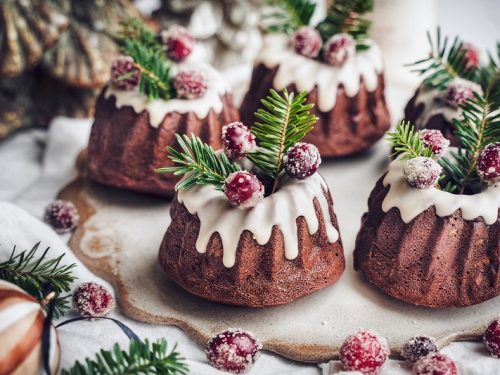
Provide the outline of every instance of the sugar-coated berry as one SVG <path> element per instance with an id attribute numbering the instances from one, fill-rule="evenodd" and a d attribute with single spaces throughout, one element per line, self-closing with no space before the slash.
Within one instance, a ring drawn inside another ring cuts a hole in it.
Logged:
<path id="1" fill-rule="evenodd" d="M 229 158 L 234 160 L 240 158 L 253 151 L 256 147 L 255 136 L 251 133 L 250 129 L 240 122 L 233 122 L 223 127 L 222 132 L 222 140 L 224 151 Z"/>
<path id="2" fill-rule="evenodd" d="M 238 171 L 230 174 L 226 179 L 224 185 L 224 193 L 232 205 L 241 209 L 253 207 L 262 201 L 264 197 L 264 187 L 261 181 L 253 174 L 247 171 Z"/>
<path id="3" fill-rule="evenodd" d="M 307 26 L 301 26 L 293 35 L 292 40 L 294 49 L 297 53 L 306 57 L 313 58 L 317 57 L 321 49 L 322 44 L 322 40 L 320 34 L 315 28 Z"/>
<path id="4" fill-rule="evenodd" d="M 336 372 L 335 375 L 363 375 L 363 373 L 358 371 L 338 371 L 340 372 Z"/>
<path id="5" fill-rule="evenodd" d="M 433 159 L 426 157 L 416 157 L 406 161 L 403 170 L 405 180 L 410 186 L 415 188 L 424 189 L 434 186 L 437 182 L 443 168 Z"/>
<path id="6" fill-rule="evenodd" d="M 128 56 L 119 56 L 113 63 L 111 67 L 111 81 L 115 87 L 125 90 L 132 90 L 138 86 L 140 80 L 141 74 L 139 70 L 134 65 L 134 61 L 132 57 Z"/>
<path id="7" fill-rule="evenodd" d="M 420 133 L 420 137 L 425 145 L 433 151 L 436 156 L 440 157 L 444 155 L 449 149 L 450 141 L 446 138 L 444 136 L 440 130 L 434 129 L 424 129 L 419 132 Z"/>
<path id="8" fill-rule="evenodd" d="M 480 52 L 478 48 L 472 44 L 470 43 L 463 43 L 461 47 L 461 49 L 464 53 L 465 58 L 466 62 L 466 67 L 467 69 L 474 68 L 478 66 L 480 62 Z"/>
<path id="9" fill-rule="evenodd" d="M 435 344 L 435 338 L 421 335 L 413 337 L 406 342 L 403 347 L 401 351 L 401 356 L 405 359 L 410 363 L 413 363 L 422 358 L 433 352 L 437 352 L 438 350 Z"/>
<path id="10" fill-rule="evenodd" d="M 218 369 L 237 374 L 245 372 L 254 364 L 258 357 L 262 346 L 258 341 L 251 333 L 238 329 L 230 329 L 216 335 L 208 342 L 206 352 L 207 357 L 211 365 Z"/>
<path id="11" fill-rule="evenodd" d="M 489 144 L 483 149 L 479 155 L 476 168 L 478 174 L 483 181 L 488 184 L 491 185 L 495 184 L 500 181 L 500 142 L 499 142 Z"/>
<path id="12" fill-rule="evenodd" d="M 341 66 L 349 60 L 355 53 L 356 42 L 351 35 L 343 33 L 332 36 L 326 43 L 324 47 L 323 55 L 324 61 L 334 66 Z"/>
<path id="13" fill-rule="evenodd" d="M 493 357 L 500 358 L 500 317 L 491 322 L 485 331 L 483 336 L 483 340 L 488 349 Z"/>
<path id="14" fill-rule="evenodd" d="M 284 158 L 284 165 L 286 173 L 293 178 L 302 179 L 312 175 L 316 172 L 321 162 L 321 157 L 317 147 L 309 143 L 299 142 L 290 148 Z"/>
<path id="15" fill-rule="evenodd" d="M 455 78 L 448 86 L 446 93 L 446 99 L 451 106 L 457 107 L 461 105 L 468 100 L 474 97 L 474 92 L 481 94 L 482 90 L 478 84 L 462 78 Z"/>
<path id="16" fill-rule="evenodd" d="M 194 48 L 195 44 L 195 40 L 188 32 L 184 27 L 177 25 L 173 25 L 167 30 L 162 32 L 161 36 L 164 44 L 166 48 L 166 53 L 168 57 L 172 60 L 176 62 L 180 62 L 186 59 L 190 55 Z"/>
<path id="17" fill-rule="evenodd" d="M 414 365 L 412 371 L 412 375 L 458 375 L 458 370 L 456 364 L 447 356 L 439 352 L 435 352 L 428 355 L 418 360 Z"/>
<path id="18" fill-rule="evenodd" d="M 81 317 L 101 317 L 107 315 L 115 306 L 115 301 L 111 293 L 104 287 L 96 283 L 90 282 L 86 282 L 77 287 L 73 293 L 72 301 L 74 309 L 75 309 Z"/>
<path id="19" fill-rule="evenodd" d="M 193 99 L 201 97 L 206 91 L 208 87 L 207 79 L 204 74 L 194 71 L 183 71 L 178 73 L 175 77 L 173 82 L 176 93 L 179 98 L 189 99 Z"/>
<path id="20" fill-rule="evenodd" d="M 371 330 L 360 330 L 353 335 L 347 338 L 340 350 L 340 360 L 343 366 L 347 370 L 359 371 L 366 375 L 373 375 L 378 373 L 388 358 L 390 351 L 386 339 L 375 332 Z"/>
<path id="21" fill-rule="evenodd" d="M 77 210 L 75 206 L 72 202 L 63 200 L 56 200 L 48 205 L 45 210 L 44 215 L 44 221 L 52 227 L 57 233 L 62 234 L 71 231 L 78 226 L 79 220 L 79 215 Z"/>

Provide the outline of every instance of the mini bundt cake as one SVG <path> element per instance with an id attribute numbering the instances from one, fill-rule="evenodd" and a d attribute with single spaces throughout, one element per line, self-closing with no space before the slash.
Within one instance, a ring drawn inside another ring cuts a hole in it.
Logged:
<path id="1" fill-rule="evenodd" d="M 269 144 L 280 144 L 280 138 L 272 138 L 278 134 L 286 134 L 280 130 L 276 133 L 270 128 L 281 122 L 267 122 L 265 126 L 255 125 L 251 131 L 241 123 L 233 123 L 226 126 L 223 132 L 224 153 L 215 151 L 194 138 L 183 137 L 179 142 L 184 144 L 184 155 L 171 149 L 171 156 L 180 166 L 165 169 L 175 173 L 181 172 L 186 175 L 181 181 L 171 207 L 171 221 L 159 250 L 159 263 L 169 278 L 189 292 L 212 301 L 228 304 L 256 307 L 284 304 L 333 284 L 341 275 L 345 267 L 344 256 L 331 196 L 325 181 L 316 171 L 321 161 L 317 148 L 311 144 L 296 141 L 311 129 L 298 129 L 305 124 L 308 128 L 316 119 L 310 115 L 306 118 L 299 113 L 311 107 L 301 105 L 305 99 L 305 93 L 295 98 L 285 93 L 284 108 L 292 102 L 298 116 L 284 122 L 292 141 L 284 140 L 285 147 L 271 157 L 267 158 L 275 149 Z M 273 115 L 282 116 L 284 112 L 268 110 L 267 120 Z M 278 161 L 281 166 L 271 169 L 270 160 Z M 215 164 L 214 173 L 210 172 L 209 164 Z M 202 170 L 195 165 L 204 165 Z M 229 161 L 228 156 L 237 161 Z"/>
<path id="2" fill-rule="evenodd" d="M 180 179 L 173 175 L 161 175 L 154 172 L 159 166 L 172 165 L 166 154 L 167 146 L 177 146 L 174 134 L 195 134 L 203 140 L 217 148 L 222 147 L 220 142 L 222 126 L 239 118 L 238 111 L 234 106 L 228 85 L 217 71 L 207 64 L 199 62 L 177 62 L 187 56 L 186 47 L 182 48 L 177 45 L 186 41 L 179 37 L 176 45 L 182 56 L 168 54 L 174 60 L 170 61 L 162 50 L 149 61 L 141 61 L 142 56 L 122 57 L 113 63 L 111 84 L 104 89 L 97 100 L 94 123 L 92 127 L 88 149 L 88 177 L 97 182 L 120 188 L 170 197 L 175 194 L 175 185 Z M 156 69 L 159 76 L 163 77 L 164 81 L 152 82 L 147 69 Z M 181 35 L 184 39 L 190 36 Z"/>
<path id="3" fill-rule="evenodd" d="M 390 117 L 384 94 L 383 60 L 381 52 L 374 42 L 367 39 L 359 40 L 360 35 L 355 33 L 352 36 L 344 30 L 349 28 L 345 25 L 332 26 L 329 22 L 329 18 L 338 15 L 339 10 L 333 7 L 326 19 L 315 28 L 308 26 L 303 26 L 297 29 L 291 38 L 281 33 L 272 33 L 265 36 L 263 46 L 255 61 L 249 89 L 240 108 L 240 117 L 245 124 L 252 124 L 255 120 L 254 114 L 260 99 L 264 98 L 271 88 L 278 90 L 286 88 L 290 91 L 308 91 L 308 101 L 315 104 L 314 113 L 319 119 L 315 128 L 305 140 L 316 145 L 324 157 L 343 156 L 360 152 L 369 148 L 384 135 L 390 126 Z M 349 16 L 343 21 L 349 23 Z M 352 16 L 361 17 L 361 13 Z"/>
<path id="4" fill-rule="evenodd" d="M 393 297 L 413 304 L 436 308 L 467 306 L 479 303 L 500 295 L 500 183 L 500 142 L 485 147 L 479 157 L 476 175 L 484 181 L 481 188 L 473 192 L 466 189 L 453 190 L 448 168 L 444 168 L 444 173 L 437 158 L 428 148 L 422 157 L 413 149 L 403 153 L 390 164 L 388 172 L 377 183 L 368 200 L 368 212 L 364 214 L 354 249 L 354 267 L 371 283 Z M 475 178 L 471 184 L 476 190 L 478 182 Z M 439 186 L 440 175 L 442 184 L 447 181 L 444 186 Z"/>

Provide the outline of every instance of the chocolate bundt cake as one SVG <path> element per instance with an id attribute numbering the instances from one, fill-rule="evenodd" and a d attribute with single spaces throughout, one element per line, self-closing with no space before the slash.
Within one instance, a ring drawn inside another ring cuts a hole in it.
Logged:
<path id="1" fill-rule="evenodd" d="M 368 212 L 364 214 L 360 231 L 357 237 L 354 254 L 354 267 L 364 275 L 368 281 L 395 298 L 414 304 L 436 308 L 456 306 L 467 306 L 479 303 L 500 295 L 500 275 L 499 271 L 500 257 L 500 185 L 492 185 L 477 194 L 469 195 L 452 194 L 434 187 L 420 189 L 409 186 L 404 177 L 404 161 L 400 157 L 390 164 L 388 173 L 378 181 L 368 200 Z"/>
<path id="2" fill-rule="evenodd" d="M 264 98 L 272 87 L 278 91 L 286 87 L 290 91 L 308 91 L 308 101 L 315 104 L 313 112 L 319 119 L 315 129 L 304 139 L 317 146 L 323 156 L 343 156 L 356 153 L 370 148 L 390 128 L 390 117 L 384 94 L 383 62 L 380 49 L 372 42 L 367 41 L 369 48 L 363 51 L 358 51 L 341 66 L 330 65 L 322 61 L 312 59 L 296 52 L 290 45 L 289 38 L 283 35 L 272 34 L 265 37 L 263 48 L 256 59 L 249 89 L 240 108 L 241 119 L 246 124 L 252 124 L 255 120 L 254 114 L 260 99 Z"/>

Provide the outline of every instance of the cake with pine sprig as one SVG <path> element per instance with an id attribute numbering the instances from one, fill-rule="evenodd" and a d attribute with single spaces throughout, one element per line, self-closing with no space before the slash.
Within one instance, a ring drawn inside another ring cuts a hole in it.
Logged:
<path id="1" fill-rule="evenodd" d="M 249 88 L 240 110 L 240 114 L 243 121 L 250 124 L 254 121 L 254 113 L 261 98 L 265 97 L 270 89 L 308 91 L 308 101 L 315 104 L 314 112 L 319 119 L 315 129 L 305 137 L 307 141 L 317 146 L 323 156 L 343 156 L 360 152 L 369 148 L 390 128 L 390 118 L 384 95 L 383 61 L 380 49 L 368 36 L 370 25 L 365 14 L 373 9 L 373 0 L 339 0 L 333 2 L 324 20 L 314 27 L 310 23 L 316 5 L 310 0 L 287 0 L 285 1 L 270 1 L 277 10 L 264 19 L 268 32 L 264 39 L 264 45 L 256 59 Z"/>
<path id="2" fill-rule="evenodd" d="M 354 268 L 362 273 L 368 281 L 395 298 L 414 304 L 436 308 L 473 305 L 500 295 L 500 274 L 499 270 L 500 248 L 500 101 L 499 81 L 488 86 L 484 95 L 476 94 L 461 105 L 462 116 L 453 123 L 455 133 L 460 144 L 458 148 L 448 148 L 449 141 L 437 130 L 424 130 L 416 133 L 410 123 L 402 123 L 389 135 L 389 139 L 398 156 L 390 165 L 388 171 L 377 183 L 368 200 L 368 212 L 364 214 L 356 242 L 354 254 Z"/>
<path id="3" fill-rule="evenodd" d="M 460 142 L 454 133 L 454 129 L 452 125 L 453 119 L 461 116 L 461 104 L 473 97 L 474 93 L 483 94 L 494 77 L 500 70 L 500 42 L 497 46 L 496 54 L 488 53 L 487 61 L 481 63 L 480 52 L 474 45 L 467 43 L 456 37 L 452 39 L 443 36 L 439 28 L 434 39 L 428 32 L 428 37 L 430 45 L 430 51 L 427 57 L 411 65 L 417 73 L 423 77 L 422 83 L 406 106 L 405 111 L 405 119 L 413 123 L 417 130 L 426 129 L 433 129 L 441 131 L 445 137 L 451 141 L 452 146 L 459 146 Z"/>
<path id="4" fill-rule="evenodd" d="M 312 109 L 312 104 L 306 104 L 306 92 L 296 95 L 285 90 L 280 94 L 272 90 L 256 114 L 257 120 L 250 129 L 240 122 L 230 123 L 224 127 L 222 139 L 224 150 L 218 152 L 195 136 L 178 135 L 181 151 L 169 148 L 170 157 L 176 165 L 158 170 L 184 176 L 177 186 L 177 194 L 171 205 L 171 223 L 167 230 L 159 251 L 159 262 L 169 278 L 191 293 L 221 303 L 257 307 L 284 304 L 333 284 L 341 275 L 345 267 L 344 257 L 331 195 L 327 185 L 317 171 L 322 159 L 315 145 L 301 141 L 312 129 L 318 118 L 308 112 Z"/>
<path id="5" fill-rule="evenodd" d="M 240 119 L 237 110 L 233 105 L 231 94 L 227 84 L 218 72 L 206 63 L 193 61 L 189 56 L 194 46 L 194 40 L 182 27 L 174 26 L 158 35 L 133 18 L 124 25 L 121 42 L 123 55 L 111 64 L 111 83 L 104 88 L 97 101 L 95 115 L 88 148 L 88 175 L 93 180 L 111 186 L 170 197 L 174 195 L 178 178 L 172 175 L 160 175 L 154 172 L 159 166 L 172 165 L 165 151 L 168 146 L 177 147 L 175 134 L 195 134 L 215 148 L 221 148 L 220 138 L 223 124 Z"/>

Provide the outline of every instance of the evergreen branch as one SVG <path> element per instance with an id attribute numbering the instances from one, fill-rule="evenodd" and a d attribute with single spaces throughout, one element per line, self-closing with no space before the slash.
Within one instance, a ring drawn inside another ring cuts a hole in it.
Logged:
<path id="1" fill-rule="evenodd" d="M 155 32 L 147 27 L 142 20 L 132 17 L 126 21 L 121 24 L 122 28 L 119 35 L 122 46 L 126 40 L 133 40 L 140 44 L 149 50 L 152 50 L 158 52 L 163 52 L 163 46 Z"/>
<path id="2" fill-rule="evenodd" d="M 394 132 L 388 132 L 387 138 L 391 145 L 394 151 L 393 155 L 403 154 L 401 159 L 405 160 L 419 156 L 428 157 L 433 157 L 434 153 L 430 148 L 426 147 L 418 132 L 415 132 L 413 125 L 409 122 L 402 121 L 401 123 L 397 125 Z"/>
<path id="3" fill-rule="evenodd" d="M 16 252 L 15 246 L 8 260 L 4 262 L 0 263 L 0 279 L 6 280 L 15 284 L 40 301 L 45 297 L 43 294 L 43 285 L 50 285 L 52 289 L 56 294 L 54 316 L 56 318 L 62 316 L 68 308 L 68 299 L 70 295 L 60 296 L 64 292 L 69 292 L 71 288 L 71 283 L 77 278 L 72 274 L 72 270 L 77 264 L 61 265 L 60 263 L 65 254 L 53 259 L 45 259 L 50 248 L 46 248 L 42 255 L 38 257 L 37 254 L 41 242 L 37 242 L 30 251 Z"/>
<path id="4" fill-rule="evenodd" d="M 460 77 L 475 82 L 477 81 L 477 68 L 469 66 L 467 62 L 466 50 L 462 41 L 456 36 L 450 44 L 448 37 L 442 38 L 440 27 L 438 27 L 435 42 L 428 31 L 427 34 L 431 50 L 428 57 L 408 65 L 416 67 L 412 70 L 424 77 L 423 83 L 427 86 L 444 90 L 450 81 L 457 77 Z"/>
<path id="5" fill-rule="evenodd" d="M 251 131 L 256 138 L 260 147 L 255 152 L 248 154 L 248 158 L 274 180 L 274 184 L 272 192 L 276 191 L 278 184 L 278 177 L 283 168 L 283 158 L 290 147 L 301 140 L 308 133 L 312 130 L 318 118 L 308 112 L 313 108 L 313 104 L 306 104 L 306 98 L 307 92 L 303 92 L 296 96 L 285 89 L 281 95 L 274 90 L 270 90 L 270 94 L 267 98 L 260 100 L 265 108 L 261 108 L 254 114 L 260 122 L 257 122 L 252 126 Z"/>
<path id="6" fill-rule="evenodd" d="M 266 30 L 269 32 L 280 32 L 288 34 L 291 34 L 301 26 L 308 25 L 316 7 L 316 4 L 309 0 L 268 0 L 268 3 L 276 9 L 272 12 L 264 17 L 266 25 Z"/>
<path id="7" fill-rule="evenodd" d="M 230 161 L 223 152 L 218 153 L 210 146 L 202 142 L 201 139 L 193 135 L 189 136 L 176 134 L 176 138 L 181 150 L 181 152 L 170 146 L 168 148 L 169 158 L 179 166 L 160 168 L 155 171 L 162 173 L 172 173 L 175 175 L 186 175 L 177 185 L 177 189 L 186 189 L 196 184 L 201 185 L 205 185 L 209 184 L 213 185 L 219 190 L 223 189 L 224 182 L 228 175 L 241 169 L 239 165 Z"/>
<path id="8" fill-rule="evenodd" d="M 332 36 L 339 33 L 346 33 L 351 35 L 357 42 L 357 50 L 364 50 L 369 48 L 366 42 L 371 25 L 371 21 L 364 17 L 365 13 L 373 11 L 373 0 L 334 0 L 325 19 L 317 25 L 317 29 L 321 35 L 324 43 Z"/>
<path id="9" fill-rule="evenodd" d="M 108 351 L 102 349 L 96 354 L 94 359 L 86 358 L 85 363 L 76 362 L 70 369 L 63 369 L 61 375 L 85 375 L 94 374 L 98 375 L 118 374 L 125 375 L 148 374 L 177 375 L 187 375 L 189 370 L 184 360 L 176 350 L 176 345 L 168 354 L 167 347 L 167 343 L 165 339 L 161 339 L 151 343 L 147 340 L 143 343 L 139 342 L 135 340 L 131 340 L 128 352 L 121 349 L 118 343 L 115 344 L 112 350 Z"/>
<path id="10" fill-rule="evenodd" d="M 500 42 L 498 42 L 496 48 L 497 49 L 496 53 L 496 57 L 491 54 L 491 52 L 488 52 L 488 62 L 485 64 L 479 67 L 478 72 L 478 82 L 481 86 L 485 93 L 494 78 L 500 71 Z"/>

